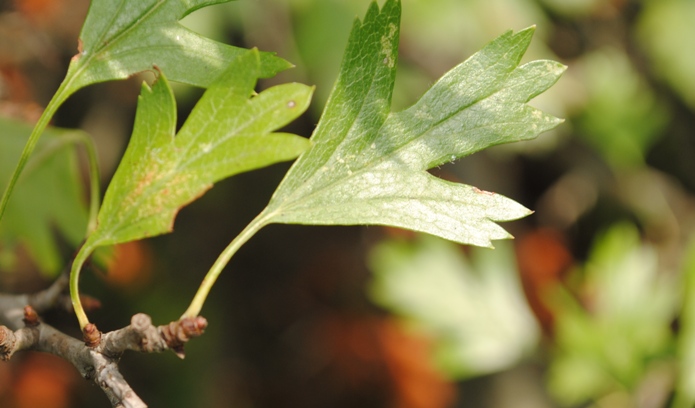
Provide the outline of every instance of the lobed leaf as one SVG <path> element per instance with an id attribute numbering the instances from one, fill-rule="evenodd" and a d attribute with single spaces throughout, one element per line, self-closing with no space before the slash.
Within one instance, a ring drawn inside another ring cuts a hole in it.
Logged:
<path id="1" fill-rule="evenodd" d="M 253 89 L 261 73 L 259 52 L 252 50 L 239 55 L 222 75 L 210 87 L 198 103 L 175 138 L 176 113 L 173 95 L 163 72 L 151 88 L 147 84 L 143 84 L 132 137 L 125 154 L 106 193 L 99 215 L 97 229 L 88 239 L 86 246 L 105 245 L 134 240 L 171 231 L 177 210 L 201 195 L 220 179 L 281 161 L 293 159 L 309 146 L 308 140 L 295 135 L 273 132 L 294 119 L 306 109 L 311 98 L 312 88 L 299 84 L 278 85 L 255 96 Z"/>
<path id="2" fill-rule="evenodd" d="M 389 113 L 396 67 L 400 12 L 400 1 L 388 0 L 381 9 L 373 2 L 363 22 L 355 21 L 339 76 L 318 126 L 312 137 L 313 147 L 297 160 L 273 196 L 266 210 L 268 222 L 329 225 L 380 224 L 400 227 L 428 233 L 461 243 L 491 247 L 491 240 L 511 237 L 493 221 L 508 221 L 528 215 L 530 211 L 510 199 L 466 185 L 448 182 L 430 175 L 426 170 L 468 155 L 492 145 L 530 139 L 558 125 L 561 120 L 527 105 L 528 101 L 553 85 L 564 70 L 564 65 L 551 61 L 536 61 L 518 66 L 533 36 L 533 27 L 514 33 L 508 31 L 441 78 L 416 104 L 403 112 Z"/>

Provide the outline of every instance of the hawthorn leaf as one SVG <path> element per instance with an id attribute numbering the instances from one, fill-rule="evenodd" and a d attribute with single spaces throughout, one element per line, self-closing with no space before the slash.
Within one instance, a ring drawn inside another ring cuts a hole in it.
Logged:
<path id="1" fill-rule="evenodd" d="M 43 139 L 38 143 L 35 153 L 28 162 L 26 170 L 18 183 L 13 199 L 9 203 L 0 233 L 0 270 L 12 270 L 15 259 L 12 247 L 19 244 L 23 245 L 41 272 L 47 275 L 56 275 L 63 265 L 58 243 L 58 237 L 76 246 L 84 239 L 87 223 L 87 212 L 81 178 L 78 171 L 75 145 L 88 136 L 79 131 L 55 128 L 48 128 Z M 14 120 L 0 118 L 0 127 L 3 131 L 0 140 L 0 190 L 4 189 L 31 131 L 31 126 Z"/>
<path id="2" fill-rule="evenodd" d="M 265 211 L 265 222 L 328 225 L 389 225 L 428 233 L 461 243 L 491 247 L 491 240 L 511 237 L 494 222 L 512 220 L 528 215 L 530 211 L 508 198 L 467 185 L 445 181 L 427 173 L 428 169 L 471 154 L 492 145 L 530 139 L 558 125 L 561 120 L 527 105 L 528 101 L 553 85 L 566 67 L 554 61 L 535 61 L 519 66 L 520 60 L 529 45 L 534 31 L 533 27 L 515 33 L 507 32 L 446 74 L 413 106 L 401 112 L 390 113 L 390 104 L 395 76 L 399 31 L 400 1 L 387 0 L 381 9 L 373 2 L 363 21 L 355 20 L 339 75 L 322 117 L 312 137 L 312 147 L 296 161 L 276 191 Z"/>
<path id="3" fill-rule="evenodd" d="M 170 80 L 206 87 L 227 68 L 230 61 L 246 50 L 217 42 L 196 33 L 181 25 L 178 21 L 199 8 L 231 1 L 227 0 L 114 0 L 110 1 L 92 1 L 80 35 L 79 53 L 72 58 L 66 79 L 70 93 L 90 84 L 117 79 L 123 79 L 141 71 L 152 70 L 154 65 L 165 72 Z M 270 77 L 292 65 L 270 53 L 261 53 L 261 77 Z"/>
<path id="4" fill-rule="evenodd" d="M 142 88 L 132 136 L 123 158 L 107 190 L 98 218 L 97 228 L 89 237 L 84 246 L 92 247 L 130 241 L 169 232 L 179 209 L 200 196 L 217 181 L 235 174 L 295 158 L 309 146 L 308 138 L 273 131 L 288 123 L 305 111 L 309 103 L 313 89 L 305 85 L 294 83 L 279 85 L 254 95 L 254 87 L 261 72 L 259 51 L 251 50 L 237 56 L 226 70 L 207 90 L 175 137 L 176 116 L 175 101 L 165 76 L 162 72 L 151 88 L 145 82 Z"/>

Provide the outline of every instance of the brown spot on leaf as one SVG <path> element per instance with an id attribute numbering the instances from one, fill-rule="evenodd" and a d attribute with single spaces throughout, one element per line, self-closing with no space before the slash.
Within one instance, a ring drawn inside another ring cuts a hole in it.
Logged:
<path id="1" fill-rule="evenodd" d="M 494 194 L 496 193 L 483 190 L 480 189 L 476 187 L 472 187 L 474 192 L 478 194 L 486 195 L 491 196 L 496 195 Z"/>
<path id="2" fill-rule="evenodd" d="M 80 59 L 83 54 L 84 50 L 83 49 L 83 43 L 81 39 L 79 37 L 78 40 L 78 53 L 74 55 L 71 59 L 71 62 L 76 62 Z"/>

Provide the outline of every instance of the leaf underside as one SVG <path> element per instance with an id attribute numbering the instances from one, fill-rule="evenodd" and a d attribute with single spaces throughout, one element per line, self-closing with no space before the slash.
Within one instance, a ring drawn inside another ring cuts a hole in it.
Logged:
<path id="1" fill-rule="evenodd" d="M 388 0 L 381 9 L 374 2 L 363 21 L 355 21 L 338 78 L 321 119 L 311 139 L 312 147 L 297 160 L 275 193 L 265 211 L 270 222 L 327 225 L 390 225 L 428 233 L 461 243 L 491 247 L 491 240 L 511 237 L 493 221 L 515 220 L 531 212 L 508 198 L 469 186 L 445 181 L 429 174 L 427 170 L 493 145 L 531 139 L 559 124 L 561 120 L 527 105 L 528 101 L 553 85 L 566 67 L 554 61 L 535 61 L 519 66 L 520 60 L 529 45 L 534 31 L 533 27 L 515 33 L 507 32 L 446 74 L 413 106 L 401 112 L 390 113 L 390 104 L 396 69 L 400 13 L 400 1 Z"/>

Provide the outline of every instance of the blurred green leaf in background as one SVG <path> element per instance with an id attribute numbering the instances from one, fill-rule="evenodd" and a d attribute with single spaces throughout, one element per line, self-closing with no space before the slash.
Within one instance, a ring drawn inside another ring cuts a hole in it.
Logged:
<path id="1" fill-rule="evenodd" d="M 650 149 L 662 136 L 669 117 L 668 110 L 636 70 L 622 50 L 615 48 L 607 48 L 584 56 L 577 66 L 583 73 L 588 97 L 586 107 L 578 119 L 580 134 L 602 155 L 608 163 L 617 169 L 644 166 L 647 155 Z"/>
<path id="2" fill-rule="evenodd" d="M 540 334 L 539 328 L 526 302 L 517 274 L 513 249 L 507 242 L 498 242 L 495 250 L 472 248 L 469 255 L 465 254 L 460 246 L 434 237 L 422 236 L 413 241 L 384 241 L 372 250 L 369 263 L 374 275 L 368 289 L 374 301 L 401 316 L 405 324 L 425 333 L 435 342 L 434 357 L 439 367 L 451 377 L 460 379 L 492 373 L 512 367 L 536 349 Z"/>
<path id="3" fill-rule="evenodd" d="M 82 131 L 53 128 L 49 128 L 38 146 L 18 184 L 17 190 L 9 205 L 0 230 L 0 271 L 12 271 L 15 262 L 16 246 L 22 244 L 27 250 L 31 257 L 43 273 L 52 276 L 56 275 L 64 267 L 65 261 L 61 255 L 59 240 L 65 240 L 74 247 L 83 239 L 87 225 L 87 210 L 83 179 L 78 170 L 76 148 L 86 136 Z M 0 191 L 2 191 L 11 174 L 31 131 L 31 126 L 21 122 L 0 118 L 0 128 L 2 132 L 0 139 Z"/>
<path id="4" fill-rule="evenodd" d="M 638 27 L 637 35 L 647 54 L 650 64 L 656 72 L 689 105 L 691 109 L 695 109 L 695 53 L 692 52 L 695 48 L 695 2 L 688 0 L 650 0 L 645 2 L 644 7 Z"/>
<path id="5" fill-rule="evenodd" d="M 677 383 L 676 394 L 673 405 L 674 408 L 683 408 L 695 406 L 695 235 L 690 240 L 682 267 L 683 279 L 683 302 L 680 319 L 681 327 L 677 348 L 677 354 L 679 361 L 679 377 Z"/>
<path id="6" fill-rule="evenodd" d="M 671 325 L 677 314 L 681 297 L 676 276 L 663 273 L 660 269 L 658 255 L 654 247 L 641 242 L 637 229 L 631 224 L 618 224 L 597 239 L 583 269 L 581 298 L 575 299 L 567 292 L 559 292 L 553 297 L 557 317 L 555 354 L 551 362 L 549 376 L 550 389 L 557 399 L 567 405 L 579 404 L 587 401 L 612 398 L 623 402 L 614 406 L 640 406 L 641 387 L 652 387 L 648 380 L 651 375 L 666 376 L 666 386 L 659 389 L 648 389 L 651 398 L 658 397 L 665 403 L 672 384 L 668 384 L 673 373 L 662 369 L 673 360 L 674 338 L 671 332 Z"/>

